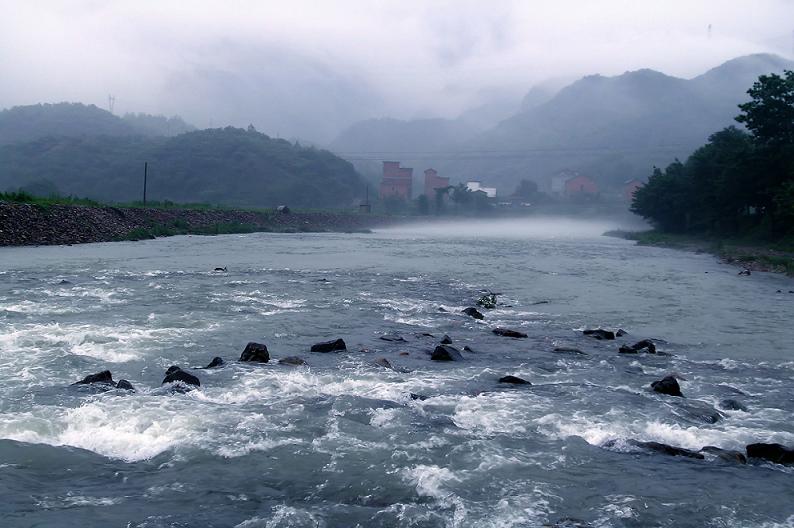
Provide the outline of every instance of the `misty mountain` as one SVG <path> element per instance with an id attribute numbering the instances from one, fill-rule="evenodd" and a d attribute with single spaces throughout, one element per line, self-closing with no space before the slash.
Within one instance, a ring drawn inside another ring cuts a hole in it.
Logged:
<path id="1" fill-rule="evenodd" d="M 145 114 L 128 114 L 121 118 L 96 106 L 77 103 L 57 103 L 20 106 L 0 111 L 0 145 L 29 141 L 48 136 L 62 136 L 77 137 L 91 135 L 125 136 L 140 135 L 152 136 L 163 135 L 174 135 L 196 129 L 177 116 L 170 118 Z"/>
<path id="2" fill-rule="evenodd" d="M 709 135 L 731 124 L 739 111 L 737 105 L 747 99 L 746 92 L 759 75 L 794 67 L 793 63 L 775 55 L 760 54 L 736 58 L 692 79 L 682 79 L 647 69 L 627 72 L 613 77 L 598 75 L 587 76 L 554 93 L 537 87 L 527 94 L 518 112 L 486 131 L 456 143 L 452 129 L 457 120 L 447 124 L 443 134 L 422 129 L 421 120 L 384 131 L 374 127 L 356 128 L 357 134 L 343 134 L 345 151 L 418 152 L 438 150 L 437 155 L 391 156 L 407 165 L 422 168 L 432 166 L 455 181 L 478 179 L 498 187 L 501 193 L 510 193 L 523 178 L 533 179 L 544 187 L 555 172 L 564 169 L 575 169 L 594 177 L 605 187 L 616 186 L 627 179 L 647 177 L 653 165 L 666 165 L 677 157 L 683 159 L 706 141 Z"/>
<path id="3" fill-rule="evenodd" d="M 55 188 L 62 194 L 113 202 L 129 202 L 141 199 L 144 161 L 149 163 L 148 199 L 258 207 L 274 206 L 285 203 L 295 207 L 337 208 L 353 205 L 364 190 L 364 184 L 350 163 L 326 151 L 305 147 L 280 139 L 274 139 L 252 130 L 229 128 L 189 132 L 174 137 L 129 135 L 47 137 L 24 143 L 0 146 L 0 189 L 33 188 Z"/>

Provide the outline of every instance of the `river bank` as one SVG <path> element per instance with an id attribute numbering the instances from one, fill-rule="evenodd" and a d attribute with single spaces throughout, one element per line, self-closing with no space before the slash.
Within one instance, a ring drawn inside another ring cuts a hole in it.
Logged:
<path id="1" fill-rule="evenodd" d="M 794 277 L 794 248 L 789 247 L 785 244 L 764 244 L 757 242 L 680 234 L 665 233 L 655 230 L 634 232 L 630 231 L 609 231 L 605 235 L 636 241 L 638 245 L 646 245 L 713 254 L 726 263 L 732 264 L 753 271 L 783 273 Z"/>
<path id="2" fill-rule="evenodd" d="M 359 232 L 396 222 L 395 217 L 339 212 L 291 212 L 286 214 L 275 211 L 253 211 L 210 209 L 156 208 L 69 205 L 43 205 L 0 202 L 0 246 L 57 245 L 148 239 L 163 236 L 186 234 L 216 234 L 262 232 Z"/>

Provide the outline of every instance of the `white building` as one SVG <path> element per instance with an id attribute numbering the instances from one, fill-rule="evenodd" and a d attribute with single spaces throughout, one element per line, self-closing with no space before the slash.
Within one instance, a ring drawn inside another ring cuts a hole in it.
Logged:
<path id="1" fill-rule="evenodd" d="M 481 191 L 485 193 L 488 198 L 496 198 L 497 194 L 496 188 L 490 187 L 483 187 L 480 181 L 469 181 L 466 185 L 467 189 L 472 192 Z"/>

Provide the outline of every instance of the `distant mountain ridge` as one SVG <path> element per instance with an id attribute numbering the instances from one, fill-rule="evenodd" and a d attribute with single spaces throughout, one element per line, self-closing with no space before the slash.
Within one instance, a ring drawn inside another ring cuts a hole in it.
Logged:
<path id="1" fill-rule="evenodd" d="M 709 135 L 731 124 L 739 111 L 737 105 L 747 99 L 746 92 L 760 75 L 794 68 L 794 62 L 775 55 L 759 54 L 732 59 L 692 79 L 682 79 L 648 69 L 631 71 L 615 76 L 590 75 L 568 85 L 549 97 L 541 91 L 529 92 L 520 110 L 495 126 L 461 141 L 453 140 L 457 132 L 449 129 L 456 122 L 450 120 L 436 155 L 404 156 L 400 161 L 417 167 L 432 166 L 454 181 L 477 179 L 497 186 L 502 193 L 510 193 L 523 178 L 533 179 L 544 187 L 555 172 L 564 169 L 574 169 L 592 176 L 604 186 L 614 186 L 631 178 L 646 178 L 654 164 L 665 165 L 677 157 L 684 158 L 705 142 Z M 357 134 L 368 139 L 358 149 L 353 136 L 343 134 L 345 149 L 365 151 L 375 143 L 380 151 L 391 151 L 382 140 L 395 137 L 405 151 L 419 151 L 417 141 L 413 149 L 403 148 L 408 140 L 400 136 L 400 130 L 413 130 L 412 126 L 421 128 L 421 122 L 402 123 L 383 134 L 362 124 Z"/>
<path id="2" fill-rule="evenodd" d="M 0 111 L 0 145 L 25 142 L 46 137 L 74 137 L 104 135 L 113 136 L 170 136 L 195 130 L 193 126 L 188 124 L 178 116 L 169 117 L 137 113 L 119 117 L 94 105 L 63 103 L 18 106 Z"/>

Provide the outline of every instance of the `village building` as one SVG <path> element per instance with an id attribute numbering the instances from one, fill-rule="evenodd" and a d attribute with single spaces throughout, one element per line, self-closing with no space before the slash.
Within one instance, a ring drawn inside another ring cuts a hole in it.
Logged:
<path id="1" fill-rule="evenodd" d="M 383 161 L 383 174 L 379 194 L 381 199 L 392 198 L 396 198 L 408 201 L 412 198 L 413 168 L 400 167 L 400 162 L 394 161 Z"/>
<path id="2" fill-rule="evenodd" d="M 430 199 L 435 198 L 435 189 L 443 189 L 449 187 L 449 177 L 440 177 L 435 169 L 431 168 L 424 171 L 425 176 L 424 187 L 424 194 Z"/>
<path id="3" fill-rule="evenodd" d="M 466 184 L 467 189 L 472 192 L 482 192 L 489 198 L 496 198 L 497 194 L 496 188 L 492 187 L 483 187 L 480 181 L 468 181 Z"/>
<path id="4" fill-rule="evenodd" d="M 645 184 L 637 179 L 632 179 L 625 182 L 623 188 L 623 196 L 625 200 L 630 202 L 633 200 L 635 192 Z"/>
<path id="5" fill-rule="evenodd" d="M 564 170 L 553 176 L 551 182 L 551 191 L 553 195 L 560 196 L 570 197 L 590 195 L 599 195 L 599 188 L 596 182 L 590 177 L 583 175 L 576 171 L 568 170 Z"/>

